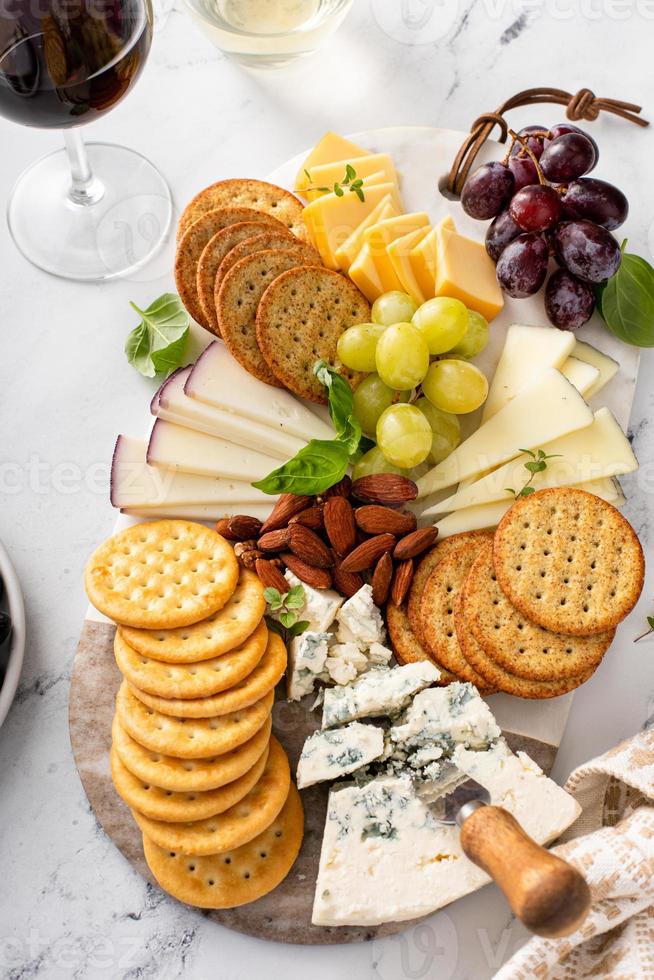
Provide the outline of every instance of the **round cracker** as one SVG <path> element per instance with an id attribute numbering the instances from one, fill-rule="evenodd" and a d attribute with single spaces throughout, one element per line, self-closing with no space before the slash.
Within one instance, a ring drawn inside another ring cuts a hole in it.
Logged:
<path id="1" fill-rule="evenodd" d="M 214 294 L 217 272 L 224 258 L 239 242 L 259 235 L 261 227 L 277 228 L 278 237 L 286 240 L 297 241 L 276 219 L 262 213 L 251 212 L 252 216 L 224 228 L 214 234 L 202 251 L 197 262 L 196 284 L 198 300 L 210 329 L 219 334 L 218 324 L 216 315 Z"/>
<path id="2" fill-rule="evenodd" d="M 145 858 L 152 873 L 162 889 L 186 904 L 202 908 L 232 908 L 255 901 L 270 892 L 281 883 L 291 870 L 302 844 L 304 820 L 300 795 L 292 783 L 286 803 L 277 817 L 266 830 L 245 845 L 220 855 L 190 858 L 179 852 L 159 847 L 144 836 L 143 843 Z"/>
<path id="3" fill-rule="evenodd" d="M 223 812 L 236 804 L 251 791 L 263 773 L 268 753 L 267 748 L 250 770 L 234 781 L 214 790 L 202 792 L 174 792 L 160 788 L 135 776 L 124 766 L 116 749 L 112 747 L 110 757 L 112 780 L 116 791 L 131 809 L 135 809 L 150 819 L 166 822 L 182 822 L 206 819 Z"/>
<path id="4" fill-rule="evenodd" d="M 487 681 L 470 666 L 459 645 L 454 624 L 454 602 L 465 581 L 470 568 L 484 542 L 480 539 L 469 542 L 455 549 L 438 563 L 431 573 L 424 587 L 422 599 L 422 632 L 428 649 L 436 660 L 458 677 L 481 688 L 488 687 Z"/>
<path id="5" fill-rule="evenodd" d="M 204 792 L 223 786 L 239 778 L 252 768 L 267 749 L 272 727 L 272 717 L 268 717 L 261 728 L 249 740 L 232 750 L 214 758 L 196 759 L 182 759 L 162 754 L 143 747 L 124 730 L 116 715 L 112 727 L 113 745 L 126 768 L 144 782 L 175 792 Z"/>
<path id="6" fill-rule="evenodd" d="M 302 240 L 309 240 L 303 217 L 304 204 L 290 192 L 276 185 L 264 181 L 238 178 L 223 180 L 212 184 L 200 191 L 185 208 L 179 219 L 177 237 L 179 241 L 188 227 L 203 214 L 208 211 L 229 206 L 250 209 L 268 214 L 280 221 L 285 227 Z"/>
<path id="7" fill-rule="evenodd" d="M 132 686 L 133 693 L 146 705 L 161 713 L 178 717 L 192 717 L 203 718 L 220 716 L 253 704 L 274 688 L 284 674 L 287 662 L 286 648 L 280 636 L 270 630 L 265 654 L 249 675 L 229 689 L 208 697 L 188 700 L 169 699 L 152 695 Z"/>
<path id="8" fill-rule="evenodd" d="M 210 818 L 189 822 L 167 822 L 150 819 L 135 809 L 132 814 L 144 835 L 161 847 L 195 856 L 215 855 L 241 846 L 260 834 L 274 821 L 283 807 L 289 792 L 290 784 L 290 768 L 287 756 L 277 739 L 271 736 L 269 753 L 261 776 L 249 793 L 228 809 Z"/>
<path id="9" fill-rule="evenodd" d="M 427 580 L 440 560 L 446 557 L 458 548 L 471 542 L 492 540 L 493 532 L 483 530 L 479 531 L 463 532 L 441 540 L 422 558 L 415 570 L 409 593 L 407 608 L 410 627 L 423 644 L 421 637 L 422 626 L 421 609 L 422 597 Z"/>
<path id="10" fill-rule="evenodd" d="M 200 524 L 181 520 L 162 520 L 137 525 L 123 530 L 106 541 L 93 554 L 85 567 L 85 586 L 90 601 L 99 611 L 122 625 L 151 629 L 167 629 L 187 626 L 205 619 L 224 607 L 237 586 L 239 567 L 232 548 L 227 541 L 214 531 Z"/>
<path id="11" fill-rule="evenodd" d="M 464 618 L 471 633 L 488 657 L 511 674 L 532 681 L 554 681 L 566 678 L 576 678 L 596 669 L 610 645 L 615 634 L 615 629 L 589 637 L 574 637 L 554 633 L 534 624 L 513 607 L 499 587 L 493 564 L 493 544 L 489 541 L 481 550 L 471 568 L 462 592 Z"/>
<path id="12" fill-rule="evenodd" d="M 223 607 L 208 618 L 188 627 L 166 630 L 143 630 L 123 626 L 119 628 L 125 641 L 136 651 L 154 659 L 168 663 L 194 663 L 211 659 L 238 647 L 254 632 L 264 615 L 266 606 L 262 584 L 255 573 L 246 569 L 240 569 L 239 579 L 234 592 Z"/>
<path id="13" fill-rule="evenodd" d="M 577 677 L 543 681 L 528 680 L 512 674 L 491 659 L 477 642 L 468 626 L 464 613 L 463 594 L 459 593 L 454 604 L 454 622 L 458 641 L 462 652 L 468 663 L 496 690 L 527 699 L 547 699 L 563 695 L 575 689 L 588 679 L 593 671 Z"/>
<path id="14" fill-rule="evenodd" d="M 281 234 L 276 231 L 268 229 L 238 243 L 224 258 L 215 274 L 214 291 L 214 308 L 220 287 L 230 269 L 240 260 L 257 252 L 270 249 L 298 249 L 303 257 L 306 264 L 322 265 L 322 261 L 319 254 L 315 248 L 309 244 L 298 239 L 289 232 L 285 231 Z"/>
<path id="15" fill-rule="evenodd" d="M 219 232 L 235 223 L 251 220 L 256 221 L 257 212 L 245 208 L 231 207 L 216 208 L 200 215 L 193 223 L 188 226 L 178 242 L 175 258 L 174 271 L 176 286 L 183 303 L 190 315 L 205 328 L 212 329 L 205 315 L 200 302 L 197 285 L 197 271 L 200 258 L 209 241 Z M 270 220 L 268 215 L 260 215 L 264 221 Z"/>
<path id="16" fill-rule="evenodd" d="M 389 603 L 386 608 L 387 626 L 391 642 L 396 659 L 402 665 L 423 661 L 435 663 L 440 673 L 439 685 L 443 686 L 458 680 L 456 676 L 434 660 L 432 656 L 419 641 L 410 626 L 405 606 L 399 606 Z"/>
<path id="17" fill-rule="evenodd" d="M 257 308 L 266 289 L 279 275 L 303 262 L 297 251 L 268 249 L 253 254 L 239 261 L 229 272 L 222 283 L 216 299 L 217 318 L 222 337 L 233 356 L 250 374 L 262 381 L 276 387 L 282 387 L 281 383 L 273 373 L 264 359 L 257 342 L 256 327 Z"/>
<path id="18" fill-rule="evenodd" d="M 218 657 L 195 664 L 170 664 L 155 660 L 135 651 L 126 644 L 120 632 L 116 632 L 114 642 L 114 655 L 120 671 L 133 687 L 161 698 L 194 699 L 207 697 L 229 689 L 251 673 L 262 658 L 266 649 L 268 632 L 263 619 L 253 634 L 239 647 Z"/>
<path id="19" fill-rule="evenodd" d="M 500 522 L 495 535 L 493 557 L 499 585 L 511 603 L 533 622 L 551 631 L 578 636 L 591 636 L 613 628 L 628 615 L 640 596 L 644 580 L 644 559 L 641 545 L 632 527 L 614 506 L 594 495 L 574 488 L 552 488 L 539 491 L 516 502 Z"/>
<path id="20" fill-rule="evenodd" d="M 157 712 L 143 704 L 132 692 L 127 682 L 123 681 L 116 699 L 116 712 L 123 728 L 139 743 L 152 751 L 184 759 L 195 759 L 210 758 L 228 752 L 247 741 L 263 726 L 272 709 L 274 695 L 272 691 L 251 706 L 226 715 L 209 719 L 177 719 Z"/>
<path id="21" fill-rule="evenodd" d="M 261 352 L 269 368 L 284 386 L 300 397 L 316 403 L 327 403 L 326 388 L 314 374 L 314 365 L 321 359 L 336 367 L 354 388 L 365 376 L 346 368 L 337 358 L 337 342 L 344 330 L 357 323 L 370 322 L 371 310 L 368 301 L 352 282 L 340 274 L 319 266 L 305 265 L 280 274 L 266 289 L 259 304 L 256 319 L 256 338 Z"/>

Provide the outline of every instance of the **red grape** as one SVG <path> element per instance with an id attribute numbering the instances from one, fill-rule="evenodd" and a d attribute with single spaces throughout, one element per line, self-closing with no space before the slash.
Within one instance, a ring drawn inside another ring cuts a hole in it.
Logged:
<path id="1" fill-rule="evenodd" d="M 554 189 L 546 185 L 532 184 L 518 191 L 512 199 L 509 208 L 510 216 L 517 225 L 525 231 L 543 231 L 554 226 L 561 220 L 562 206 L 560 197 Z"/>
<path id="2" fill-rule="evenodd" d="M 515 189 L 517 191 L 528 185 L 538 183 L 538 175 L 536 167 L 534 163 L 528 155 L 523 156 L 511 156 L 508 162 L 509 168 L 514 175 Z"/>
<path id="3" fill-rule="evenodd" d="M 520 298 L 532 295 L 540 289 L 546 277 L 549 255 L 548 247 L 542 236 L 534 233 L 520 235 L 505 247 L 498 261 L 496 269 L 498 282 L 504 291 L 514 298 Z"/>
<path id="4" fill-rule="evenodd" d="M 494 217 L 500 212 L 511 197 L 514 189 L 514 177 L 510 170 L 502 162 L 494 161 L 485 164 L 478 168 L 465 182 L 461 197 L 461 203 L 465 212 L 475 219 L 483 220 Z"/>
<path id="5" fill-rule="evenodd" d="M 547 179 L 557 183 L 565 183 L 575 179 L 588 172 L 592 167 L 595 157 L 595 152 L 591 143 L 588 138 L 580 133 L 568 133 L 560 136 L 550 142 L 543 152 L 540 161 L 541 170 Z"/>
<path id="6" fill-rule="evenodd" d="M 534 125 L 521 128 L 517 135 L 526 138 L 527 145 L 536 158 L 539 159 L 543 151 L 545 134 L 549 132 L 547 127 L 543 126 Z M 516 139 L 511 149 L 511 156 L 515 156 L 521 153 L 525 153 L 524 144 Z M 533 136 L 534 133 L 543 134 L 539 136 Z"/>
<path id="7" fill-rule="evenodd" d="M 572 123 L 565 122 L 556 125 L 550 129 L 550 139 L 545 139 L 544 144 L 545 148 L 553 140 L 562 135 L 573 133 L 577 133 L 583 135 L 592 144 L 594 151 L 594 157 L 592 165 L 589 169 L 592 170 L 598 162 L 599 156 L 599 149 L 596 142 L 587 132 L 572 124 Z"/>
<path id="8" fill-rule="evenodd" d="M 507 209 L 498 215 L 488 227 L 485 240 L 486 250 L 489 256 L 496 262 L 497 262 L 504 249 L 509 243 L 522 234 L 522 229 L 513 221 Z"/>
<path id="9" fill-rule="evenodd" d="M 570 184 L 564 197 L 564 206 L 567 211 L 576 217 L 588 219 L 610 230 L 616 229 L 626 220 L 629 208 L 627 198 L 620 190 L 610 183 L 594 178 L 580 178 Z"/>
<path id="10" fill-rule="evenodd" d="M 564 269 L 559 269 L 553 273 L 547 284 L 545 292 L 545 308 L 549 319 L 557 328 L 572 330 L 579 328 L 591 317 L 595 304 L 595 299 L 592 287 L 587 283 L 580 280 Z"/>
<path id="11" fill-rule="evenodd" d="M 606 229 L 586 219 L 563 222 L 556 229 L 554 235 L 554 245 L 558 256 L 566 268 L 574 275 L 588 282 L 597 283 L 603 282 L 614 275 L 621 263 L 621 252 L 618 243 Z"/>

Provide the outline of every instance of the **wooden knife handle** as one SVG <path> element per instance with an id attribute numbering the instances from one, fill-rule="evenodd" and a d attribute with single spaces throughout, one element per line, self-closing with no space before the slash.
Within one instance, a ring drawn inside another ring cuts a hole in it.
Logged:
<path id="1" fill-rule="evenodd" d="M 552 938 L 568 935 L 578 929 L 588 912 L 591 900 L 589 888 L 583 876 L 569 864 L 534 842 L 510 813 L 501 808 L 493 806 L 481 806 L 465 819 L 461 827 L 461 844 L 467 856 L 492 877 L 505 894 L 513 911 L 526 927 L 537 935 Z"/>

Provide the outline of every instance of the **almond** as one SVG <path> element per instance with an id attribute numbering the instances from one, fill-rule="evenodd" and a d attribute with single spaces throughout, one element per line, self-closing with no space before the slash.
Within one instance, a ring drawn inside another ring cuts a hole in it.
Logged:
<path id="1" fill-rule="evenodd" d="M 364 580 L 359 574 L 345 571 L 342 568 L 342 563 L 336 559 L 332 572 L 334 588 L 342 595 L 349 598 L 356 594 L 364 584 Z"/>
<path id="2" fill-rule="evenodd" d="M 332 579 L 330 573 L 326 569 L 318 568 L 307 563 L 291 552 L 284 552 L 281 556 L 289 570 L 298 578 L 306 584 L 315 589 L 328 589 L 332 583 Z"/>
<path id="3" fill-rule="evenodd" d="M 392 534 L 380 534 L 365 541 L 353 550 L 344 560 L 341 565 L 342 569 L 349 572 L 359 572 L 374 566 L 384 553 L 393 550 L 397 539 Z"/>
<path id="4" fill-rule="evenodd" d="M 282 572 L 269 561 L 262 559 L 258 559 L 255 564 L 255 570 L 257 575 L 265 588 L 273 588 L 278 590 L 281 595 L 289 591 L 289 585 Z"/>
<path id="5" fill-rule="evenodd" d="M 401 561 L 413 558 L 432 546 L 435 542 L 438 536 L 438 529 L 434 527 L 427 527 L 415 531 L 405 536 L 399 541 L 394 550 L 393 556 L 396 560 Z"/>
<path id="6" fill-rule="evenodd" d="M 356 523 L 360 529 L 369 534 L 390 533 L 398 536 L 402 536 L 416 529 L 416 518 L 414 514 L 406 512 L 399 512 L 387 507 L 379 505 L 365 505 L 357 508 L 354 512 Z"/>
<path id="7" fill-rule="evenodd" d="M 217 521 L 214 528 L 217 533 L 227 540 L 232 542 L 241 540 L 240 537 L 234 534 L 230 530 L 229 525 L 231 518 L 224 518 Z"/>
<path id="8" fill-rule="evenodd" d="M 352 480 L 347 474 L 337 483 L 322 493 L 321 496 L 324 500 L 330 499 L 336 496 L 340 496 L 346 498 L 350 496 L 352 487 Z"/>
<path id="9" fill-rule="evenodd" d="M 289 548 L 291 534 L 289 526 L 265 533 L 258 539 L 257 546 L 264 551 L 273 552 L 282 551 Z"/>
<path id="10" fill-rule="evenodd" d="M 290 520 L 289 524 L 297 523 L 316 531 L 322 531 L 324 527 L 323 510 L 323 505 L 319 504 L 307 508 L 296 515 Z"/>
<path id="11" fill-rule="evenodd" d="M 333 558 L 327 546 L 315 532 L 300 524 L 295 524 L 289 527 L 290 537 L 290 549 L 300 559 L 310 565 L 320 568 L 330 568 L 333 564 Z"/>
<path id="12" fill-rule="evenodd" d="M 393 580 L 391 591 L 391 600 L 394 606 L 401 606 L 406 597 L 412 582 L 414 573 L 414 564 L 412 558 L 403 562 L 397 566 Z"/>
<path id="13" fill-rule="evenodd" d="M 397 474 L 387 473 L 378 473 L 355 480 L 352 486 L 352 495 L 360 499 L 380 504 L 398 505 L 416 499 L 418 492 L 417 484 L 407 478 Z"/>
<path id="14" fill-rule="evenodd" d="M 377 606 L 382 606 L 386 601 L 389 594 L 393 572 L 393 562 L 390 553 L 386 552 L 378 561 L 372 577 L 372 582 L 373 600 Z"/>
<path id="15" fill-rule="evenodd" d="M 259 536 L 261 532 L 262 522 L 257 518 L 247 515 L 237 515 L 229 518 L 228 523 L 229 532 L 233 535 L 237 536 L 238 540 L 255 539 Z"/>
<path id="16" fill-rule="evenodd" d="M 324 507 L 324 525 L 327 536 L 336 554 L 343 558 L 353 549 L 356 543 L 356 528 L 353 508 L 347 499 L 342 496 L 333 496 L 326 501 Z"/>
<path id="17" fill-rule="evenodd" d="M 304 510 L 312 504 L 312 498 L 308 496 L 304 496 L 288 493 L 280 494 L 280 496 L 271 513 L 260 529 L 261 534 L 274 530 L 285 527 L 289 522 L 292 517 Z"/>

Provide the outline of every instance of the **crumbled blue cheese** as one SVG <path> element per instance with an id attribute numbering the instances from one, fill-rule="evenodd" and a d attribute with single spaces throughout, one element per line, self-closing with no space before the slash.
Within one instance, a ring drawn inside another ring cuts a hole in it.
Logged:
<path id="1" fill-rule="evenodd" d="M 323 709 L 322 728 L 330 728 L 363 717 L 397 716 L 408 704 L 416 693 L 438 681 L 440 675 L 434 664 L 427 662 L 418 662 L 395 668 L 374 667 L 346 686 L 339 686 L 326 690 Z"/>
<path id="2" fill-rule="evenodd" d="M 379 642 L 372 642 L 368 648 L 366 656 L 367 656 L 368 665 L 375 665 L 388 666 L 393 656 L 393 651 Z"/>
<path id="3" fill-rule="evenodd" d="M 317 731 L 307 739 L 303 747 L 297 770 L 297 784 L 300 789 L 322 781 L 337 779 L 368 764 L 382 755 L 384 747 L 383 730 L 374 726 L 355 722 L 349 725 L 335 730 Z"/>
<path id="4" fill-rule="evenodd" d="M 328 654 L 328 643 L 330 639 L 330 634 L 322 632 L 312 632 L 308 631 L 292 639 L 289 645 L 288 652 L 287 683 L 287 696 L 289 700 L 298 700 L 313 691 L 317 680 L 325 676 L 325 664 Z"/>
<path id="5" fill-rule="evenodd" d="M 371 586 L 366 584 L 353 596 L 342 605 L 337 616 L 338 625 L 337 638 L 342 643 L 352 642 L 364 647 L 374 643 L 384 643 L 386 635 L 382 618 L 379 608 L 375 605 Z"/>
<path id="6" fill-rule="evenodd" d="M 316 632 L 326 632 L 333 624 L 336 616 L 345 601 L 343 597 L 333 590 L 316 590 L 304 583 L 288 570 L 284 573 L 290 587 L 302 586 L 305 594 L 305 604 L 298 614 L 298 618 L 309 622 L 309 631 Z"/>
<path id="7" fill-rule="evenodd" d="M 337 684 L 343 685 L 352 681 L 361 673 L 365 672 L 368 667 L 368 660 L 357 644 L 349 643 L 332 645 L 329 650 L 329 654 L 326 661 L 326 669 L 331 679 Z"/>

